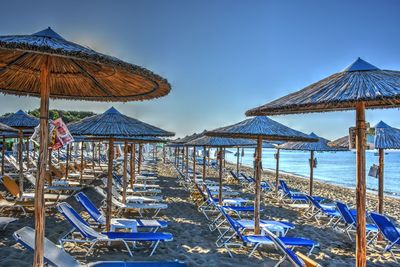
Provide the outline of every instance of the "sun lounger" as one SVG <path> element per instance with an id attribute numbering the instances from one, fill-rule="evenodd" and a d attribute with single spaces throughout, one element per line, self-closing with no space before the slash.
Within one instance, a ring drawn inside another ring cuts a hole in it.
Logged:
<path id="1" fill-rule="evenodd" d="M 277 249 L 282 252 L 284 256 L 276 263 L 275 267 L 280 266 L 283 262 L 288 261 L 295 267 L 321 267 L 319 264 L 306 256 L 298 252 L 295 253 L 280 240 L 277 236 L 270 232 L 271 231 L 266 230 L 266 234 L 272 241 Z"/>
<path id="2" fill-rule="evenodd" d="M 303 202 L 308 202 L 308 200 L 305 193 L 301 192 L 299 192 L 291 191 L 284 180 L 279 180 L 280 185 L 282 190 L 282 200 L 286 199 L 285 198 L 290 200 L 292 202 L 290 203 Z"/>
<path id="3" fill-rule="evenodd" d="M 349 209 L 346 204 L 340 202 L 336 202 L 337 209 L 341 215 L 342 219 L 344 222 L 345 226 L 344 230 L 348 236 L 350 240 L 353 240 L 350 234 L 350 232 L 356 232 L 356 219 Z M 370 239 L 368 242 L 368 244 L 372 242 L 377 236 L 379 231 L 378 227 L 374 224 L 366 223 L 366 228 L 367 236 L 366 234 L 367 241 L 369 237 Z"/>
<path id="4" fill-rule="evenodd" d="M 318 222 L 316 223 L 320 224 L 320 218 L 324 217 L 329 218 L 329 220 L 328 225 L 329 225 L 336 219 L 337 221 L 333 224 L 333 228 L 337 224 L 341 217 L 341 215 L 334 205 L 326 205 L 322 204 L 315 199 L 314 197 L 307 195 L 306 196 L 306 197 L 309 201 L 312 206 L 312 208 L 308 217 L 309 218 L 313 218 Z"/>
<path id="5" fill-rule="evenodd" d="M 273 246 L 274 244 L 273 240 L 268 236 L 264 235 L 247 235 L 243 234 L 242 230 L 238 225 L 235 220 L 230 217 L 222 207 L 220 210 L 223 215 L 226 219 L 230 226 L 233 233 L 230 237 L 223 241 L 223 246 L 227 249 L 229 256 L 234 257 L 230 249 L 231 246 L 237 246 L 248 245 L 253 246 L 253 248 L 249 255 L 249 257 L 262 245 L 266 245 Z M 279 237 L 279 239 L 285 246 L 292 247 L 308 247 L 309 249 L 308 254 L 311 254 L 314 248 L 320 245 L 313 240 L 302 238 L 292 237 L 288 237 Z M 236 237 L 239 238 L 239 243 L 235 242 L 234 241 Z"/>
<path id="6" fill-rule="evenodd" d="M 152 249 L 149 256 L 153 255 L 158 245 L 162 241 L 172 241 L 173 239 L 172 234 L 167 233 L 139 232 L 134 233 L 130 232 L 104 232 L 100 233 L 94 230 L 90 225 L 86 223 L 76 211 L 67 203 L 64 202 L 57 205 L 58 209 L 73 226 L 77 231 L 79 231 L 83 238 L 82 239 L 70 238 L 66 238 L 71 232 L 65 236 L 59 241 L 63 244 L 66 242 L 85 243 L 90 243 L 91 245 L 87 253 L 88 256 L 96 244 L 100 242 L 108 243 L 115 242 L 122 242 L 127 249 L 130 256 L 132 256 L 131 248 L 129 247 L 129 243 L 133 244 L 136 242 L 150 242 Z"/>
<path id="7" fill-rule="evenodd" d="M 82 265 L 76 260 L 62 249 L 52 242 L 46 238 L 44 238 L 44 257 L 45 263 L 52 266 L 65 267 L 79 267 L 83 266 L 92 267 L 96 266 L 97 267 L 154 267 L 158 266 L 161 267 L 181 267 L 188 266 L 184 263 L 178 262 L 137 262 L 115 261 L 102 261 L 91 263 L 87 265 Z M 34 229 L 28 227 L 24 227 L 19 230 L 13 233 L 13 235 L 17 242 L 21 243 L 25 247 L 33 251 L 35 247 L 34 241 L 35 235 Z"/>
<path id="8" fill-rule="evenodd" d="M 384 252 L 390 252 L 394 259 L 395 259 L 397 263 L 399 258 L 399 255 L 394 254 L 400 252 L 400 228 L 397 228 L 395 224 L 389 219 L 385 216 L 378 213 L 372 212 L 371 211 L 370 216 L 371 218 L 377 226 L 384 237 L 386 239 L 387 243 L 386 247 L 384 248 Z"/>
<path id="9" fill-rule="evenodd" d="M 105 217 L 103 213 L 99 210 L 83 192 L 80 192 L 75 195 L 75 199 L 83 206 L 86 211 L 95 222 L 101 225 L 105 225 Z M 135 222 L 137 227 L 140 228 L 151 230 L 155 232 L 160 228 L 165 228 L 169 224 L 165 221 L 160 220 L 138 219 L 111 218 L 111 224 L 115 224 L 127 220 Z"/>
<path id="10" fill-rule="evenodd" d="M 11 195 L 16 198 L 20 199 L 29 200 L 33 200 L 35 197 L 35 193 L 31 192 L 23 192 L 21 196 L 20 193 L 19 187 L 15 181 L 10 179 L 8 176 L 4 176 L 0 179 L 2 180 L 4 186 Z M 68 197 L 67 195 L 55 194 L 49 194 L 47 193 L 43 195 L 46 200 L 55 201 L 57 201 L 66 199 Z"/>
<path id="11" fill-rule="evenodd" d="M 0 217 L 0 230 L 4 230 L 8 225 L 10 223 L 18 220 L 18 218 L 8 217 Z"/>

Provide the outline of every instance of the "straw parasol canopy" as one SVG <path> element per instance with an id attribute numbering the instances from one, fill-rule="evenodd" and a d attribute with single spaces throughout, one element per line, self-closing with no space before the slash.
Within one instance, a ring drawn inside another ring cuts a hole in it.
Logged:
<path id="1" fill-rule="evenodd" d="M 0 124 L 0 132 L 3 133 L 9 133 L 18 132 L 18 129 L 13 128 L 5 124 L 1 123 Z"/>
<path id="2" fill-rule="evenodd" d="M 120 139 L 124 137 L 141 136 L 146 136 L 147 138 L 151 136 L 172 136 L 175 134 L 154 126 L 122 114 L 113 107 L 110 108 L 102 114 L 96 115 L 82 119 L 82 120 L 68 124 L 68 128 L 72 135 L 73 134 L 80 135 L 97 136 L 105 138 L 113 137 L 115 139 Z"/>
<path id="3" fill-rule="evenodd" d="M 0 117 L 0 123 L 2 123 L 7 125 L 18 129 L 30 129 L 34 128 L 39 125 L 39 119 L 33 116 L 28 114 L 21 110 L 18 110 L 17 112 L 3 116 Z"/>
<path id="4" fill-rule="evenodd" d="M 50 27 L 42 31 L 29 35 L 0 36 L 0 91 L 7 94 L 40 96 L 40 67 L 48 56 L 52 56 L 49 76 L 50 82 L 50 98 L 74 99 L 96 101 L 130 101 L 143 100 L 167 95 L 171 89 L 169 83 L 163 78 L 144 68 L 95 51 L 89 48 L 67 40 L 54 31 Z"/>
<path id="5" fill-rule="evenodd" d="M 382 121 L 381 121 L 374 127 L 375 129 L 375 138 L 374 142 L 376 150 L 377 149 L 400 149 L 400 129 L 395 128 L 390 126 Z"/>
<path id="6" fill-rule="evenodd" d="M 340 148 L 349 148 L 349 136 L 346 136 L 342 137 L 330 142 L 328 142 L 328 146 Z"/>
<path id="7" fill-rule="evenodd" d="M 312 138 L 305 134 L 290 128 L 267 117 L 263 116 L 257 116 L 229 126 L 219 128 L 205 133 L 205 135 L 238 138 L 257 139 L 256 160 L 256 169 L 255 198 L 254 221 L 255 222 L 254 229 L 254 234 L 260 234 L 260 210 L 261 178 L 261 159 L 263 139 L 271 141 L 308 141 L 312 142 L 317 140 Z"/>
<path id="8" fill-rule="evenodd" d="M 345 110 L 353 110 L 358 102 L 364 102 L 366 108 L 380 108 L 395 107 L 400 105 L 400 71 L 382 70 L 375 66 L 359 58 L 354 62 L 343 70 L 308 86 L 299 91 L 295 92 L 264 105 L 251 109 L 246 112 L 246 116 L 273 115 L 292 114 L 314 112 L 323 112 Z"/>
<path id="9" fill-rule="evenodd" d="M 400 106 L 400 72 L 391 70 L 383 70 L 359 58 L 345 69 L 328 77 L 310 85 L 301 90 L 280 98 L 264 105 L 251 109 L 246 112 L 248 116 L 292 114 L 314 112 L 342 111 L 343 110 L 356 110 L 356 162 L 357 184 L 356 188 L 357 216 L 356 253 L 356 267 L 366 267 L 366 183 L 365 160 L 365 138 L 366 134 L 365 109 L 382 108 L 392 108 Z"/>
<path id="10" fill-rule="evenodd" d="M 385 156 L 384 149 L 400 149 L 400 129 L 395 128 L 390 126 L 382 121 L 380 121 L 375 127 L 375 141 L 374 139 L 375 148 L 378 149 L 379 159 L 378 185 L 378 205 L 377 209 L 379 213 L 384 214 L 384 154 Z"/>
<path id="11" fill-rule="evenodd" d="M 308 135 L 312 138 L 318 139 L 318 141 L 310 143 L 311 142 L 287 142 L 281 145 L 277 146 L 277 148 L 285 150 L 293 150 L 310 151 L 310 157 L 309 162 L 310 172 L 309 195 L 313 196 L 313 171 L 315 163 L 314 153 L 315 151 L 320 152 L 330 152 L 345 151 L 349 149 L 337 147 L 332 147 L 327 144 L 331 141 L 326 139 L 319 136 L 312 132 Z"/>
<path id="12" fill-rule="evenodd" d="M 288 127 L 269 118 L 265 116 L 257 116 L 240 122 L 229 126 L 219 128 L 211 131 L 207 131 L 204 135 L 212 136 L 216 136 L 238 138 L 257 139 L 258 137 L 262 137 L 262 139 L 266 139 L 270 141 L 274 140 L 281 141 L 318 141 L 315 139 L 311 138 L 307 135 L 298 131 Z"/>
<path id="13" fill-rule="evenodd" d="M 312 133 L 309 134 L 310 137 L 319 140 L 316 142 L 287 142 L 278 146 L 280 149 L 289 150 L 297 150 L 308 151 L 329 152 L 344 151 L 347 149 L 336 147 L 332 147 L 327 144 L 331 141 L 319 136 L 312 132 Z"/>
<path id="14" fill-rule="evenodd" d="M 186 143 L 187 145 L 192 146 L 199 146 L 220 147 L 234 147 L 251 146 L 255 146 L 256 142 L 251 140 L 245 139 L 234 138 L 216 137 L 206 136 L 202 136 Z"/>
<path id="15" fill-rule="evenodd" d="M 97 52 L 67 40 L 49 28 L 31 35 L 0 36 L 0 91 L 6 94 L 23 95 L 28 95 L 40 97 L 40 143 L 38 176 L 35 193 L 35 239 L 34 266 L 42 266 L 44 262 L 44 184 L 48 154 L 47 151 L 49 98 L 56 98 L 101 101 L 129 101 L 150 99 L 163 96 L 169 93 L 171 88 L 168 82 L 161 77 L 143 68 Z"/>

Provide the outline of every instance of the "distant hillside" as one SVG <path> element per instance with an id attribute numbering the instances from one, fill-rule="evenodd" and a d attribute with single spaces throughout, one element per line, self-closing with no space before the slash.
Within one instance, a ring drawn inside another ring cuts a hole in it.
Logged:
<path id="1" fill-rule="evenodd" d="M 84 118 L 91 116 L 96 115 L 96 113 L 85 111 L 75 111 L 55 110 L 49 110 L 49 118 L 53 120 L 54 120 L 61 117 L 64 122 L 66 123 L 78 121 Z M 39 117 L 40 111 L 39 113 L 39 109 L 34 109 L 36 110 L 28 111 L 28 114 L 30 114 L 36 117 Z"/>

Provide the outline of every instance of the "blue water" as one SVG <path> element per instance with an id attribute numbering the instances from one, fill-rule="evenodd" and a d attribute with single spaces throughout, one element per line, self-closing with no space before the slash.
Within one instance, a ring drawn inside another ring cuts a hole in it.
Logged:
<path id="1" fill-rule="evenodd" d="M 341 152 L 330 153 L 332 152 L 314 153 L 317 160 L 317 166 L 314 170 L 314 178 L 321 181 L 350 188 L 355 188 L 355 176 L 356 170 L 355 165 L 355 151 L 347 151 Z M 387 195 L 391 195 L 400 196 L 400 155 L 399 151 L 386 151 L 384 171 L 384 190 Z M 280 151 L 280 171 L 287 172 L 309 177 L 309 164 L 310 152 L 296 151 Z M 276 149 L 263 149 L 262 158 L 263 168 L 275 169 L 276 163 L 274 156 Z M 377 151 L 367 151 L 366 156 L 366 171 L 368 175 L 370 165 L 374 164 L 378 165 L 378 157 L 373 154 Z M 253 166 L 253 157 L 254 149 L 245 149 L 245 155 L 241 160 L 242 164 L 248 166 Z M 378 188 L 378 179 L 367 176 L 367 189 L 375 192 Z M 226 158 L 228 162 L 236 163 L 236 156 L 232 153 L 227 153 Z M 233 152 L 236 152 L 236 149 L 229 149 Z"/>

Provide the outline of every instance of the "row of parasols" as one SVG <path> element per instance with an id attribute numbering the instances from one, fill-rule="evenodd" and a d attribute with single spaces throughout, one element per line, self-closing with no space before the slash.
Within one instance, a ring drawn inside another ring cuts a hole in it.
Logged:
<path id="1" fill-rule="evenodd" d="M 44 210 L 44 185 L 48 153 L 48 122 L 49 98 L 95 101 L 112 101 L 116 102 L 139 101 L 165 96 L 170 92 L 171 86 L 165 79 L 146 69 L 100 53 L 65 39 L 48 27 L 47 29 L 30 35 L 20 35 L 0 36 L 0 91 L 7 94 L 34 96 L 40 97 L 40 142 L 38 177 L 35 190 L 35 243 L 34 266 L 43 266 Z M 305 88 L 264 105 L 247 111 L 246 116 L 260 116 L 348 110 L 356 110 L 356 175 L 357 211 L 356 266 L 366 266 L 366 194 L 365 149 L 366 130 L 365 109 L 372 108 L 392 108 L 400 106 L 400 72 L 380 69 L 359 58 L 347 68 Z M 256 167 L 256 194 L 255 209 L 259 210 L 260 200 L 261 160 L 261 152 L 263 140 L 273 141 L 316 142 L 317 139 L 289 128 L 266 117 L 256 117 L 233 125 L 207 132 L 204 135 L 234 138 L 248 138 L 257 140 Z M 112 144 L 116 139 L 143 136 L 142 132 L 135 130 L 133 121 L 122 115 L 120 124 L 115 122 L 113 116 L 119 116 L 116 110 L 112 109 L 91 119 L 91 126 L 87 125 L 88 119 L 69 126 L 71 133 L 75 126 L 82 134 L 109 140 L 109 160 L 112 164 Z M 160 133 L 157 129 L 151 127 L 147 129 Z M 259 213 L 255 216 L 255 221 L 259 221 Z M 131 121 L 132 127 L 127 126 Z M 148 136 L 159 136 L 155 134 Z"/>

